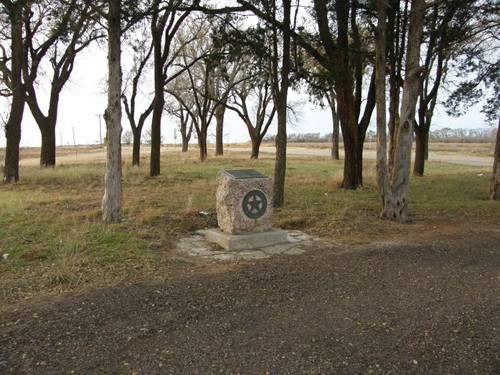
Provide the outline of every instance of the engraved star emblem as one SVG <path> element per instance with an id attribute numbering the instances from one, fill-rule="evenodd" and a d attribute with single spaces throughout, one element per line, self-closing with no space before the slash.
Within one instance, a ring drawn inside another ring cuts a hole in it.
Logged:
<path id="1" fill-rule="evenodd" d="M 249 201 L 249 205 L 252 212 L 256 213 L 261 210 L 262 202 L 257 196 L 253 196 Z"/>
<path id="2" fill-rule="evenodd" d="M 258 190 L 254 190 L 247 193 L 243 200 L 243 210 L 246 216 L 252 219 L 256 219 L 264 215 L 266 211 L 267 207 L 267 200 L 265 194 Z"/>

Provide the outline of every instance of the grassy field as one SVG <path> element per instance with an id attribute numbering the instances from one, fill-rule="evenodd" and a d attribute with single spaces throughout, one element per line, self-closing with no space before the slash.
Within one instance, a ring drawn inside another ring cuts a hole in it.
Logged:
<path id="1" fill-rule="evenodd" d="M 8 254 L 7 261 L 0 261 L 0 300 L 12 301 L 47 294 L 51 294 L 148 279 L 176 277 L 180 272 L 213 272 L 238 265 L 214 265 L 198 264 L 176 256 L 174 249 L 176 239 L 195 230 L 216 225 L 215 210 L 215 175 L 223 168 L 255 168 L 272 176 L 274 159 L 264 154 L 261 160 L 251 161 L 246 153 L 233 153 L 220 158 L 211 157 L 204 163 L 198 162 L 196 150 L 187 154 L 171 151 L 163 153 L 161 177 L 153 178 L 148 177 L 148 160 L 144 159 L 141 168 L 131 168 L 128 150 L 124 160 L 124 220 L 121 224 L 105 226 L 100 221 L 100 205 L 102 196 L 104 165 L 100 157 L 91 157 L 93 149 L 85 149 L 73 158 L 73 150 L 67 150 L 67 158 L 56 169 L 42 170 L 30 158 L 36 162 L 37 150 L 30 150 L 23 155 L 26 161 L 21 168 L 21 181 L 17 184 L 0 186 L 0 254 Z M 478 225 L 496 225 L 500 214 L 500 203 L 487 200 L 490 169 L 435 163 L 429 163 L 426 177 L 412 179 L 410 207 L 413 223 L 406 226 L 379 220 L 380 205 L 374 182 L 374 162 L 365 162 L 365 187 L 356 191 L 346 191 L 338 188 L 342 175 L 342 162 L 319 158 L 289 158 L 287 175 L 286 206 L 275 214 L 276 227 L 299 229 L 321 237 L 331 238 L 346 244 L 402 239 L 419 238 L 427 233 Z M 201 209 L 210 212 L 208 219 L 199 215 Z"/>

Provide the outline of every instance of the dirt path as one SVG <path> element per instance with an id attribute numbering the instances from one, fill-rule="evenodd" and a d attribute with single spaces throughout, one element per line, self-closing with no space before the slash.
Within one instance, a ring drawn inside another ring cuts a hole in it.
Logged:
<path id="1" fill-rule="evenodd" d="M 462 165 L 482 167 L 491 167 L 493 164 L 493 158 L 491 157 L 476 156 L 470 155 L 462 155 L 454 153 L 440 152 L 431 152 L 429 154 L 429 160 L 431 161 Z M 287 154 L 293 156 L 325 157 L 330 157 L 330 149 L 325 148 L 325 149 L 291 146 L 287 146 Z M 376 152 L 375 150 L 368 149 L 363 152 L 364 158 L 368 160 L 375 160 Z M 226 147 L 226 150 L 236 152 L 250 152 L 250 148 L 240 147 Z M 262 153 L 275 154 L 275 148 L 271 146 L 262 146 L 260 150 Z M 343 157 L 343 153 L 341 151 L 341 157 Z"/>
<path id="2" fill-rule="evenodd" d="M 500 367 L 500 231 L 489 231 L 478 235 L 439 239 L 432 245 L 373 245 L 346 252 L 318 250 L 296 257 L 277 257 L 243 264 L 240 269 L 215 275 L 193 275 L 172 283 L 146 284 L 99 290 L 82 295 L 48 300 L 42 303 L 0 309 L 0 374 L 141 374 L 278 373 L 282 374 L 327 373 L 345 374 L 362 373 L 396 374 L 465 373 L 499 374 Z"/>

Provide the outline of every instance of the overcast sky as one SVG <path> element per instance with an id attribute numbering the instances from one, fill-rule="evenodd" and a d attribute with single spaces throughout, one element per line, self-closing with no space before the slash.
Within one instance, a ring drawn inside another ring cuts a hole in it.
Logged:
<path id="1" fill-rule="evenodd" d="M 99 120 L 96 114 L 102 114 L 106 106 L 105 81 L 107 66 L 106 51 L 94 47 L 77 56 L 77 61 L 71 78 L 63 90 L 59 107 L 59 114 L 56 134 L 57 144 L 73 144 L 73 130 L 75 135 L 76 144 L 90 144 L 97 143 L 99 139 Z M 318 133 L 325 134 L 331 132 L 331 117 L 328 109 L 322 109 L 307 102 L 307 97 L 293 92 L 290 98 L 292 103 L 299 102 L 304 104 L 297 106 L 301 114 L 296 124 L 291 125 L 289 133 Z M 480 106 L 475 106 L 466 115 L 459 118 L 449 118 L 442 107 L 438 107 L 433 120 L 433 127 L 470 128 L 487 127 L 483 116 L 480 112 Z M 225 142 L 244 142 L 249 140 L 246 128 L 236 115 L 227 110 L 225 121 Z M 40 146 L 40 132 L 30 113 L 29 108 L 26 106 L 22 129 L 21 146 Z M 162 125 L 162 133 L 167 143 L 174 143 L 174 130 L 178 125 L 176 120 L 165 116 Z M 4 132 L 0 132 L 0 148 L 5 146 Z M 130 130 L 127 120 L 123 116 L 122 123 L 124 130 Z M 47 104 L 47 95 L 40 94 L 39 99 Z M 5 101 L 0 109 L 5 117 L 6 112 Z M 214 123 L 208 133 L 214 134 Z M 47 92 L 47 87 L 42 86 L 38 89 Z M 275 133 L 274 124 L 269 133 Z M 372 119 L 372 125 L 375 120 L 375 114 Z M 102 125 L 104 134 L 104 121 Z M 46 109 L 46 104 L 41 107 Z"/>

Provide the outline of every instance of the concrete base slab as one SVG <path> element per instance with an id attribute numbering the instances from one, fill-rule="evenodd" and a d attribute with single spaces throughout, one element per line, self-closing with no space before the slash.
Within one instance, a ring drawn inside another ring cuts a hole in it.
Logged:
<path id="1" fill-rule="evenodd" d="M 335 245 L 330 241 L 326 242 L 320 239 L 296 230 L 287 230 L 288 239 L 278 244 L 274 244 L 252 249 L 239 250 L 233 251 L 222 249 L 215 243 L 208 240 L 204 230 L 200 230 L 180 239 L 176 245 L 176 250 L 181 256 L 196 257 L 210 261 L 221 261 L 226 262 L 230 261 L 253 260 L 265 259 L 274 256 L 291 256 L 303 254 L 308 251 L 317 250 L 318 248 L 331 250 Z M 342 244 L 336 244 L 340 247 Z"/>
<path id="2" fill-rule="evenodd" d="M 228 251 L 246 250 L 253 249 L 258 249 L 288 242 L 288 232 L 280 229 L 273 229 L 268 231 L 248 234 L 231 234 L 225 233 L 216 228 L 201 231 L 205 236 L 206 240 L 217 244 Z"/>

